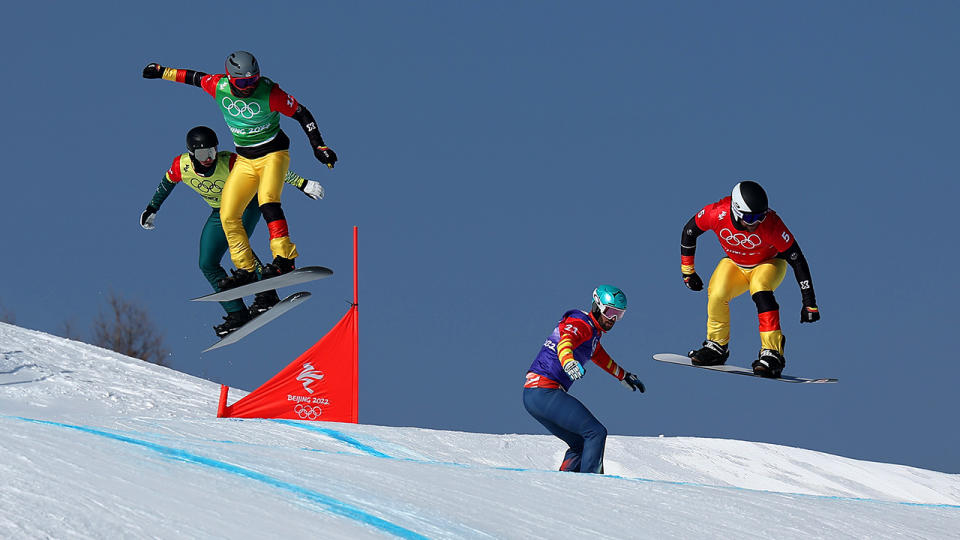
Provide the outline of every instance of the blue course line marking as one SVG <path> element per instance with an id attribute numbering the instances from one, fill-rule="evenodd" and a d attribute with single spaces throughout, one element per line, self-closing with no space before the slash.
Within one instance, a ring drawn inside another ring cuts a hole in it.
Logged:
<path id="1" fill-rule="evenodd" d="M 944 503 L 921 503 L 905 501 L 893 501 L 880 499 L 784 492 L 747 488 L 736 486 L 724 486 L 682 481 L 676 481 L 612 475 L 604 475 L 603 478 L 658 484 L 737 491 L 799 497 L 823 500 L 830 500 L 887 504 L 926 508 L 937 508 L 960 509 L 960 505 Z M 372 456 L 407 462 L 448 466 L 470 469 L 479 467 L 474 465 L 432 460 L 423 460 L 411 458 L 397 458 L 378 451 L 339 431 L 290 420 L 276 419 L 268 419 L 268 421 L 285 424 L 323 433 L 348 444 Z M 491 469 L 513 472 L 526 472 L 568 474 L 560 471 L 498 466 L 490 466 Z M 29 421 L 74 427 L 61 424 L 17 417 L 8 417 Z M 230 441 L 213 441 L 236 444 L 249 444 Z M 304 450 L 319 452 L 319 450 L 306 448 Z M 330 452 L 338 455 L 342 452 Z"/>
<path id="2" fill-rule="evenodd" d="M 342 432 L 328 428 L 324 428 L 311 424 L 289 420 L 279 419 L 270 419 L 269 421 L 297 427 L 322 433 L 347 444 L 371 456 L 385 458 L 393 458 L 391 456 L 381 452 L 361 442 Z"/>
<path id="3" fill-rule="evenodd" d="M 939 508 L 960 509 L 960 505 L 956 505 L 944 503 L 920 503 L 904 501 L 890 501 L 880 499 L 784 492 L 747 488 L 736 486 L 722 486 L 690 482 L 626 477 L 614 475 L 604 475 L 605 478 L 650 483 L 703 488 L 712 488 L 737 491 L 801 497 L 822 500 L 830 500 L 887 504 L 928 508 Z M 295 421 L 279 419 L 273 419 L 269 421 L 291 425 L 324 433 L 336 439 L 347 443 L 373 456 L 408 462 L 431 464 L 467 468 L 477 467 L 473 465 L 431 460 L 422 460 L 410 458 L 397 458 L 387 455 L 359 442 L 342 432 Z M 546 471 L 535 469 L 493 466 L 492 469 L 514 472 L 551 472 L 561 474 L 566 474 L 560 471 Z"/>
<path id="4" fill-rule="evenodd" d="M 213 459 L 193 454 L 185 450 L 168 447 L 129 437 L 115 434 L 88 427 L 14 416 L 4 416 L 26 422 L 71 429 L 139 446 L 176 460 L 210 467 L 282 489 L 323 506 L 330 512 L 377 528 L 401 538 L 410 539 L 426 539 L 427 537 L 368 513 L 344 502 L 331 497 L 255 471 Z"/>

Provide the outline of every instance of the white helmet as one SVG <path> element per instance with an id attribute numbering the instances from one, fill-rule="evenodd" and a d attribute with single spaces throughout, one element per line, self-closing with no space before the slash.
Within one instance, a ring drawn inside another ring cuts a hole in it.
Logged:
<path id="1" fill-rule="evenodd" d="M 731 202 L 731 213 L 735 220 L 739 220 L 748 225 L 752 225 L 763 221 L 768 210 L 768 201 L 766 193 L 758 183 L 751 181 L 744 181 L 739 183 L 733 188 Z"/>

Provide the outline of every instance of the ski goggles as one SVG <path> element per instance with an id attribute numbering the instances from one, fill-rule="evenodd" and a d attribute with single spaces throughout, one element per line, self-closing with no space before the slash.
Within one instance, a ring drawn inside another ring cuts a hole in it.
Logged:
<path id="1" fill-rule="evenodd" d="M 598 306 L 600 312 L 603 317 L 610 320 L 617 321 L 623 317 L 625 313 L 625 309 L 616 308 L 616 307 L 599 304 Z"/>
<path id="2" fill-rule="evenodd" d="M 260 79 L 260 75 L 255 75 L 248 77 L 240 78 L 236 78 L 230 77 L 229 79 L 231 84 L 235 87 L 239 89 L 244 89 L 252 87 L 256 85 Z"/>
<path id="3" fill-rule="evenodd" d="M 215 159 L 217 154 L 217 147 L 212 147 L 210 148 L 201 148 L 195 149 L 192 153 L 193 157 L 199 162 L 203 162 Z"/>
<path id="4" fill-rule="evenodd" d="M 755 213 L 743 213 L 741 219 L 745 224 L 751 225 L 762 222 L 765 218 L 767 211 Z"/>

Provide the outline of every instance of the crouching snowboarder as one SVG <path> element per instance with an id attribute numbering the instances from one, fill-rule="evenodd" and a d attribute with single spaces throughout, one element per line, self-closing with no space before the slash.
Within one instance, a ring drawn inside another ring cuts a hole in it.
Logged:
<path id="1" fill-rule="evenodd" d="M 571 310 L 566 312 L 543 345 L 527 374 L 523 394 L 523 402 L 527 411 L 550 432 L 565 442 L 569 447 L 560 466 L 561 471 L 592 473 L 603 473 L 603 457 L 607 430 L 580 401 L 567 393 L 571 385 L 585 374 L 583 365 L 590 360 L 619 380 L 627 388 L 644 392 L 644 385 L 635 375 L 624 370 L 607 354 L 599 342 L 602 334 L 610 330 L 624 315 L 627 305 L 626 295 L 619 289 L 606 284 L 594 289 L 591 311 Z"/>

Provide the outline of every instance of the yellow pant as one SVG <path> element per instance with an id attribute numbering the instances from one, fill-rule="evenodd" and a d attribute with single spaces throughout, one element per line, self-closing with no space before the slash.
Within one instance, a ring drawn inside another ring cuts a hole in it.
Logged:
<path id="1" fill-rule="evenodd" d="M 729 301 L 749 290 L 752 296 L 761 291 L 767 291 L 771 294 L 766 296 L 772 301 L 772 292 L 781 284 L 786 274 L 787 262 L 781 259 L 769 259 L 752 268 L 739 267 L 728 258 L 722 258 L 718 264 L 710 279 L 708 289 L 708 302 L 707 339 L 726 345 L 730 338 L 730 322 Z M 783 354 L 783 338 L 779 323 L 779 311 L 774 301 L 774 309 L 759 313 L 761 344 L 762 348 L 775 350 Z"/>
<path id="2" fill-rule="evenodd" d="M 237 268 L 251 271 L 256 268 L 255 256 L 250 246 L 248 237 L 242 223 L 242 214 L 248 204 L 256 194 L 259 206 L 270 203 L 280 203 L 282 190 L 290 159 L 289 152 L 284 150 L 270 153 L 260 158 L 250 159 L 238 156 L 236 162 L 225 183 L 222 195 L 220 213 L 222 225 L 228 244 L 232 261 Z M 273 223 L 267 222 L 270 229 L 270 244 L 272 255 L 293 259 L 298 255 L 296 248 L 287 235 L 285 221 L 282 227 L 275 227 Z M 279 229 L 283 233 L 275 233 Z"/>

